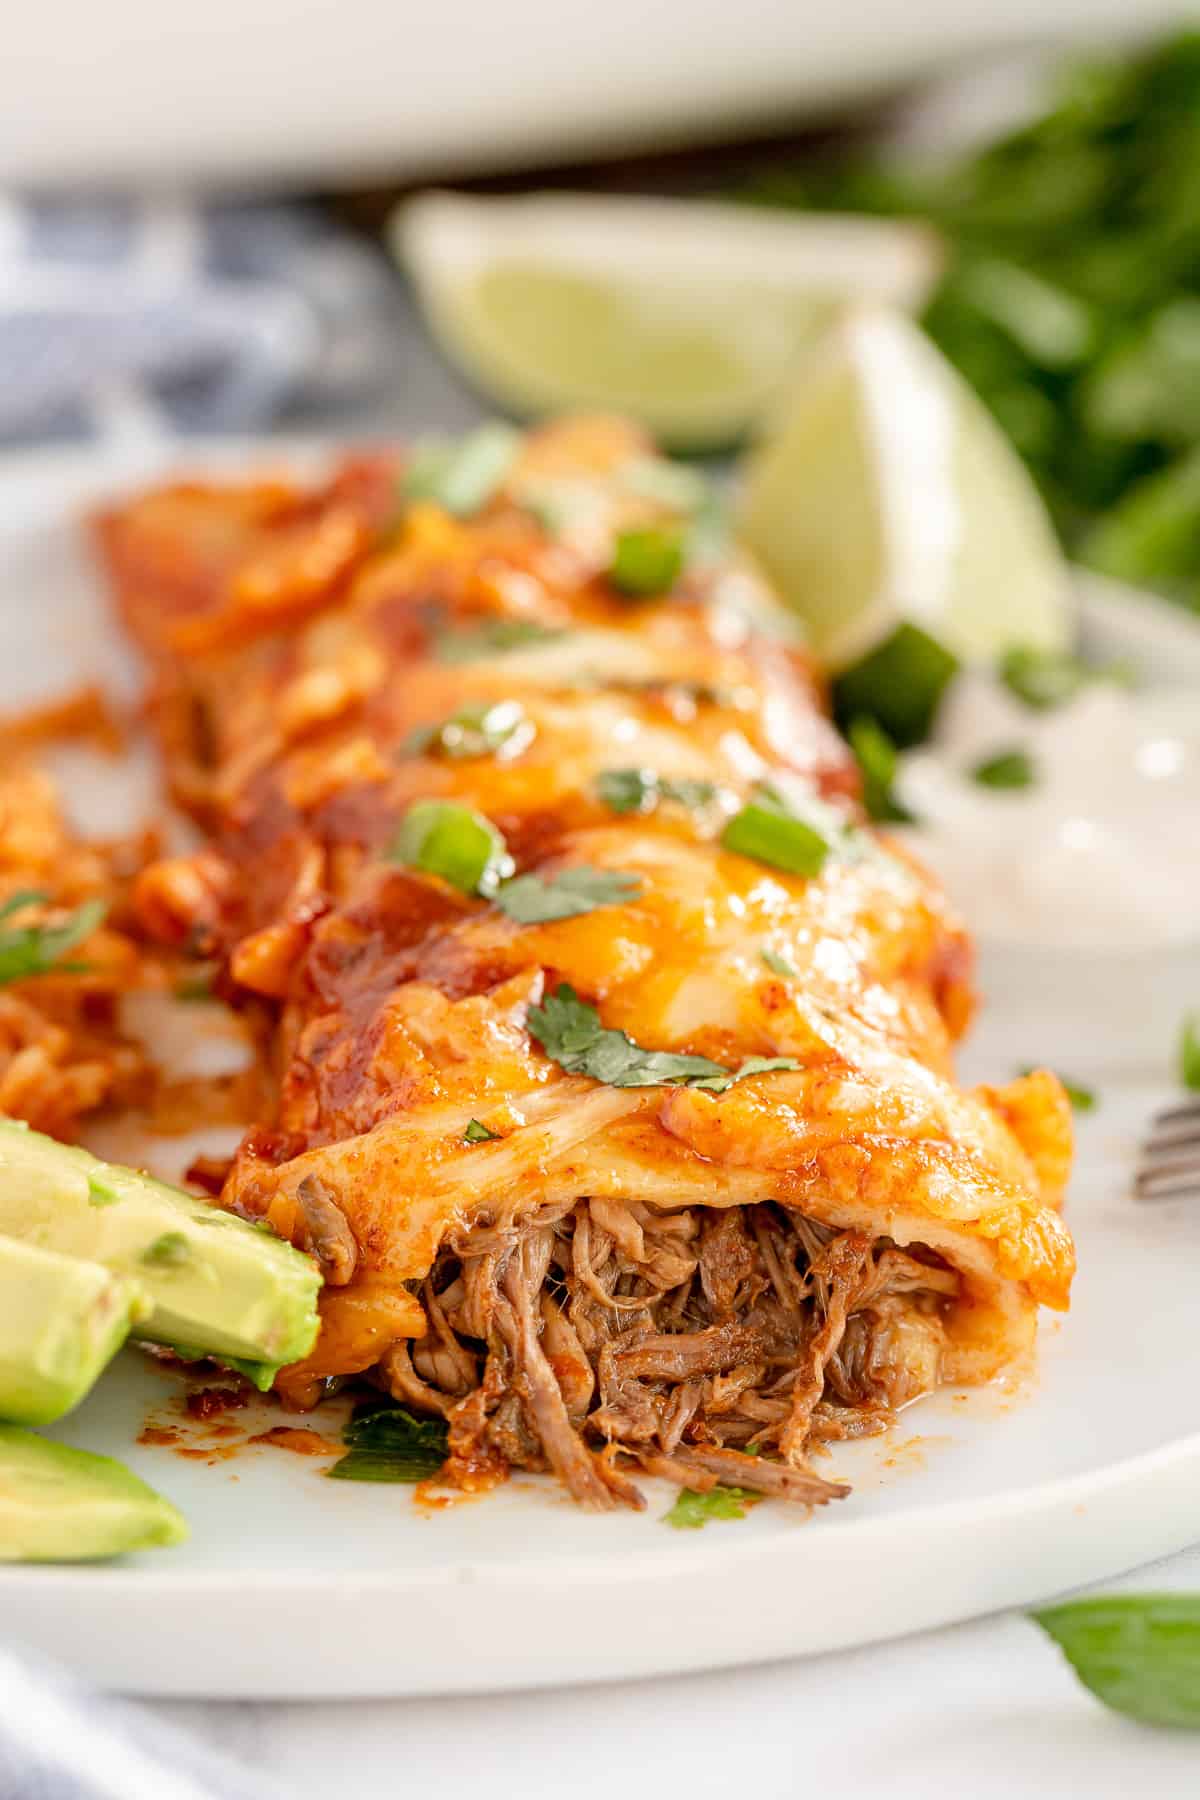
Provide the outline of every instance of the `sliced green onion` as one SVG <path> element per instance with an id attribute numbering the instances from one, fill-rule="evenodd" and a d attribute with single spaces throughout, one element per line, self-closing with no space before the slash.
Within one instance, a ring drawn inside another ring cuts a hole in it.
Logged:
<path id="1" fill-rule="evenodd" d="M 780 954 L 769 948 L 763 948 L 760 952 L 761 959 L 765 966 L 774 974 L 785 979 L 797 979 L 797 972 L 791 963 Z"/>
<path id="2" fill-rule="evenodd" d="M 1036 766 L 1029 753 L 1018 748 L 995 754 L 981 760 L 972 767 L 971 776 L 976 783 L 990 788 L 1011 790 L 1028 788 L 1036 782 Z"/>
<path id="3" fill-rule="evenodd" d="M 957 659 L 935 639 L 916 626 L 907 623 L 899 626 L 880 647 L 838 677 L 833 684 L 834 713 L 844 730 L 857 718 L 866 717 L 876 721 L 899 748 L 907 748 L 924 741 L 928 736 L 944 691 L 959 666 Z"/>
<path id="4" fill-rule="evenodd" d="M 904 823 L 913 821 L 913 814 L 897 799 L 894 790 L 898 761 L 896 746 L 882 726 L 869 716 L 862 715 L 849 722 L 847 737 L 859 767 L 863 786 L 863 800 L 869 817 L 876 822 Z"/>
<path id="5" fill-rule="evenodd" d="M 659 457 L 645 456 L 633 458 L 622 464 L 616 472 L 615 482 L 626 492 L 675 512 L 686 514 L 695 513 L 711 500 L 711 489 L 705 476 L 697 469 Z"/>
<path id="6" fill-rule="evenodd" d="M 744 855 L 790 873 L 813 877 L 820 873 L 833 847 L 828 837 L 765 791 L 760 790 L 759 794 L 730 819 L 721 836 L 721 844 L 727 850 Z"/>
<path id="7" fill-rule="evenodd" d="M 521 433 L 506 425 L 495 423 L 482 426 L 454 444 L 431 444 L 419 447 L 402 478 L 402 493 L 405 499 L 432 501 L 458 517 L 468 517 L 480 510 L 492 497 L 511 467 L 521 443 Z"/>
<path id="8" fill-rule="evenodd" d="M 682 572 L 684 558 L 682 533 L 676 526 L 652 526 L 625 530 L 617 533 L 612 561 L 608 572 L 611 585 L 624 595 L 639 598 L 649 598 L 668 593 Z"/>
<path id="9" fill-rule="evenodd" d="M 1200 1012 L 1193 1012 L 1185 1019 L 1181 1033 L 1179 1048 L 1179 1070 L 1182 1084 L 1191 1091 L 1200 1091 Z"/>
<path id="10" fill-rule="evenodd" d="M 442 878 L 465 893 L 492 894 L 513 866 L 502 836 L 485 816 L 468 807 L 448 801 L 420 801 L 408 810 L 386 854 L 389 859 Z"/>

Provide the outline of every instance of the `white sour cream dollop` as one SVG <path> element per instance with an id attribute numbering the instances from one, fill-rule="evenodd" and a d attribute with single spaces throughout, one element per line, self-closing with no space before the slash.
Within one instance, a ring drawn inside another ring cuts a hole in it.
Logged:
<path id="1" fill-rule="evenodd" d="M 1046 947 L 1137 950 L 1200 942 L 1200 691 L 1137 695 L 1106 681 L 1088 686 L 1070 703 L 1047 713 L 1031 711 L 988 675 L 962 675 L 947 694 L 933 742 L 903 757 L 897 790 L 921 823 L 904 834 L 940 878 L 980 939 Z M 1034 783 L 1019 789 L 992 789 L 972 780 L 971 770 L 983 760 L 1011 750 L 1023 750 L 1034 760 Z"/>

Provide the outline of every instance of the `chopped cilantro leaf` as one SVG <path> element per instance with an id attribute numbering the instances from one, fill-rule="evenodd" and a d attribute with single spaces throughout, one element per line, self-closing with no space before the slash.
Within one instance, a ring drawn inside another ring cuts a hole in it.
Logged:
<path id="1" fill-rule="evenodd" d="M 611 1086 L 624 1087 L 682 1084 L 708 1087 L 723 1093 L 736 1079 L 771 1068 L 797 1066 L 791 1059 L 748 1059 L 735 1072 L 704 1056 L 645 1050 L 621 1031 L 602 1027 L 597 1010 L 581 1000 L 570 986 L 563 984 L 540 1005 L 528 1008 L 527 1025 L 531 1035 L 566 1072 L 584 1074 Z"/>
<path id="2" fill-rule="evenodd" d="M 664 1522 L 676 1529 L 699 1529 L 712 1520 L 740 1519 L 745 1517 L 747 1510 L 761 1499 L 760 1495 L 732 1486 L 718 1485 L 703 1493 L 686 1488 L 681 1490 L 673 1506 L 664 1516 Z"/>
<path id="3" fill-rule="evenodd" d="M 720 1076 L 705 1077 L 691 1081 L 689 1085 L 709 1092 L 724 1093 L 736 1082 L 753 1075 L 778 1071 L 794 1071 L 800 1066 L 797 1060 L 791 1057 L 777 1057 L 773 1058 L 751 1057 L 744 1060 L 736 1070 L 727 1072 Z"/>
<path id="4" fill-rule="evenodd" d="M 12 895 L 0 908 L 0 985 L 46 973 L 57 966 L 63 972 L 79 972 L 84 965 L 62 963 L 63 956 L 88 936 L 102 923 L 107 911 L 107 903 L 97 898 L 83 903 L 60 924 L 10 925 L 5 922 L 33 906 L 44 906 L 49 903 L 46 895 L 36 890 L 23 890 Z"/>
<path id="5" fill-rule="evenodd" d="M 490 1130 L 477 1119 L 471 1119 L 464 1130 L 463 1138 L 466 1143 L 475 1144 L 486 1141 L 492 1141 L 497 1139 L 499 1134 Z"/>
<path id="6" fill-rule="evenodd" d="M 618 814 L 648 813 L 661 803 L 674 803 L 692 810 L 711 804 L 719 791 L 714 783 L 701 779 L 664 777 L 649 769 L 627 768 L 604 771 L 596 779 L 596 791 L 602 803 Z"/>
<path id="7" fill-rule="evenodd" d="M 623 1032 L 602 1027 L 597 1010 L 579 999 L 573 989 L 564 983 L 540 1005 L 530 1006 L 527 1015 L 527 1027 L 549 1056 L 569 1073 L 583 1073 L 612 1086 L 647 1086 L 689 1081 L 697 1076 L 722 1076 L 729 1072 L 721 1065 L 706 1057 L 645 1051 Z"/>
<path id="8" fill-rule="evenodd" d="M 448 630 L 439 635 L 436 647 L 437 657 L 444 663 L 456 664 L 480 660 L 493 655 L 544 646 L 568 635 L 565 628 L 547 627 L 528 620 L 497 617 L 457 630 Z"/>
<path id="9" fill-rule="evenodd" d="M 520 732 L 526 743 L 532 733 L 522 707 L 517 701 L 480 702 L 463 708 L 440 723 L 419 727 L 407 736 L 401 747 L 404 754 L 437 756 L 451 760 L 465 760 L 493 754 Z"/>
<path id="10" fill-rule="evenodd" d="M 495 903 L 507 916 L 522 924 L 550 922 L 584 914 L 601 907 L 621 904 L 637 899 L 643 887 L 638 877 L 618 871 L 610 871 L 581 866 L 567 869 L 548 879 L 532 872 L 502 883 L 495 895 Z"/>
<path id="11" fill-rule="evenodd" d="M 1080 1112 L 1089 1112 L 1094 1111 L 1100 1100 L 1095 1090 L 1075 1082 L 1059 1072 L 1057 1077 L 1073 1109 Z M 1019 1070 L 1023 1077 L 1035 1073 L 1036 1065 L 1026 1065 Z"/>

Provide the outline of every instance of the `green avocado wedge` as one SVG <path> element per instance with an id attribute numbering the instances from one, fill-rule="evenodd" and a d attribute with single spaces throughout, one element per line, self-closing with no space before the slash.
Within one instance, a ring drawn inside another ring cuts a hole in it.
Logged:
<path id="1" fill-rule="evenodd" d="M 189 1536 L 186 1521 L 173 1505 L 115 1460 L 58 1444 L 20 1426 L 0 1424 L 0 1563 L 78 1561 L 100 1559 L 144 1549 L 179 1544 Z"/>
<path id="2" fill-rule="evenodd" d="M 136 1324 L 147 1316 L 151 1308 L 140 1285 L 93 1262 L 75 1259 L 0 1235 L 0 1419 L 27 1425 L 48 1424 L 70 1412 L 87 1394 Z"/>
<path id="3" fill-rule="evenodd" d="M 265 1391 L 280 1367 L 305 1357 L 315 1342 L 319 1324 L 316 1303 L 322 1278 L 312 1260 L 282 1241 L 211 1204 L 129 1168 L 104 1162 L 82 1149 L 65 1146 L 14 1121 L 0 1119 L 0 1232 L 36 1248 L 95 1263 L 142 1288 L 149 1306 L 134 1335 L 172 1347 L 183 1354 L 228 1360 Z"/>

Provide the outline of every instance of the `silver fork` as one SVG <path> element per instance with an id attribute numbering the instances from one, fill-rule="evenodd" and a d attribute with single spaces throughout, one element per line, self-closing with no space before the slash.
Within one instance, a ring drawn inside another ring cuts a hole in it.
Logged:
<path id="1" fill-rule="evenodd" d="M 1134 1179 L 1135 1199 L 1149 1202 L 1200 1197 L 1200 1096 L 1185 1103 L 1165 1110 L 1153 1118 Z"/>

